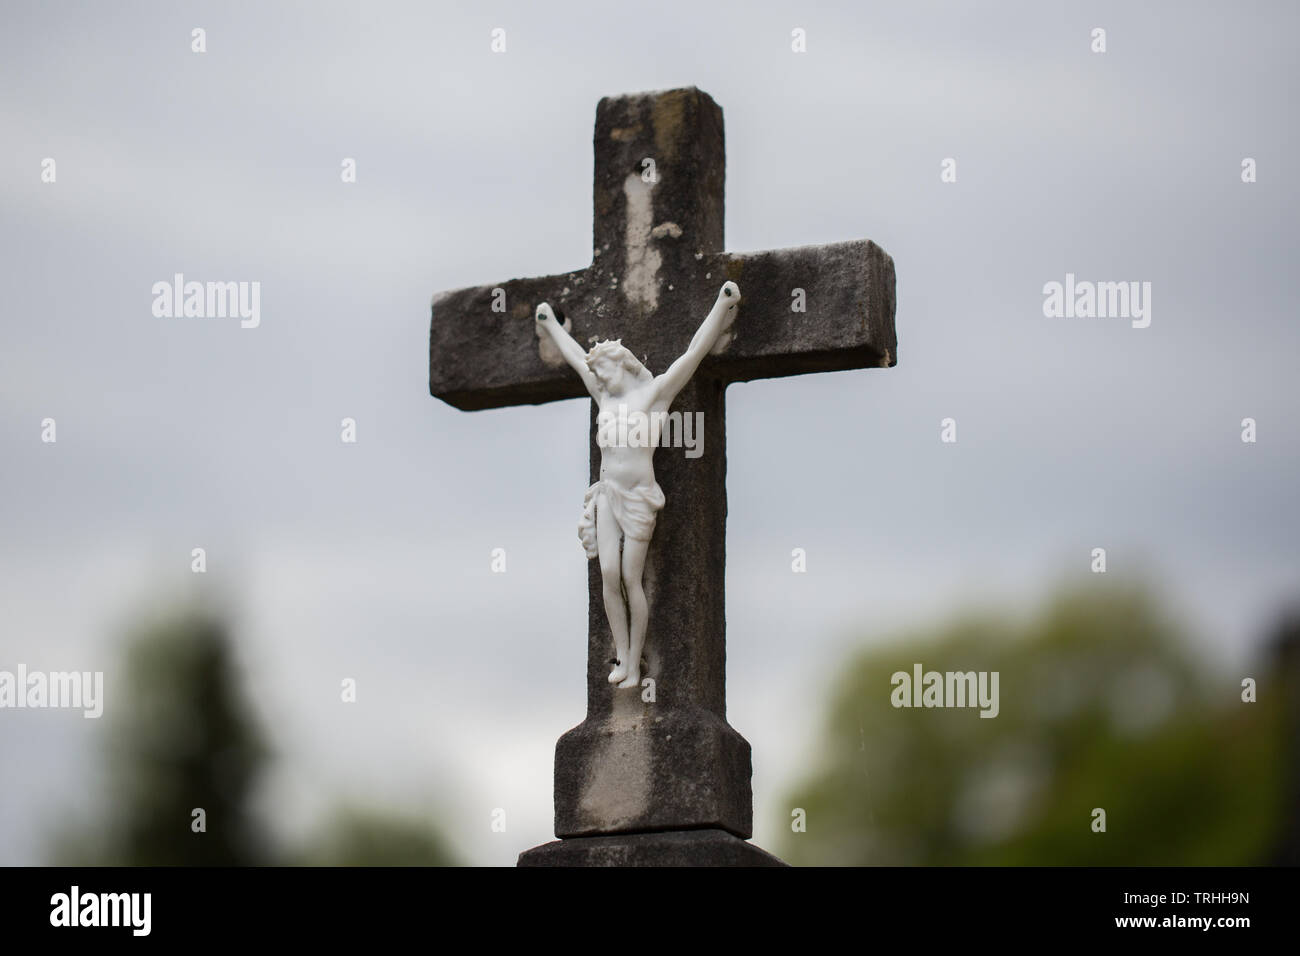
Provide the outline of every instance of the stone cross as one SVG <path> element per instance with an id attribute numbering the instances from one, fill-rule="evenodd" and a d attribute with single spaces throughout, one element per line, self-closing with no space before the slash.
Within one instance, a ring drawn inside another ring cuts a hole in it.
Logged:
<path id="1" fill-rule="evenodd" d="M 752 835 L 751 747 L 726 721 L 724 561 L 726 503 L 725 388 L 731 382 L 815 372 L 895 366 L 895 272 L 891 257 L 868 240 L 740 254 L 723 252 L 725 158 L 722 111 L 706 92 L 688 88 L 602 99 L 597 106 L 594 140 L 594 244 L 592 265 L 574 272 L 456 290 L 433 297 L 430 342 L 430 394 L 465 411 L 586 396 L 578 376 L 536 336 L 534 314 L 539 303 L 549 302 L 584 349 L 600 339 L 620 339 L 657 375 L 683 352 L 727 279 L 740 285 L 741 305 L 734 326 L 677 397 L 672 409 L 703 422 L 703 454 L 689 458 L 681 448 L 662 447 L 655 453 L 655 474 L 666 497 L 647 556 L 644 579 L 650 609 L 642 673 L 645 690 L 613 688 L 607 679 L 613 644 L 603 608 L 600 568 L 590 561 L 587 719 L 561 737 L 555 751 L 555 832 L 559 840 L 523 853 L 520 865 L 778 863 L 746 840 Z M 593 401 L 590 453 L 592 483 L 600 463 Z M 574 487 L 574 518 L 580 513 L 584 488 Z M 573 561 L 585 560 L 575 534 Z M 521 221 L 541 242 L 546 232 Z"/>

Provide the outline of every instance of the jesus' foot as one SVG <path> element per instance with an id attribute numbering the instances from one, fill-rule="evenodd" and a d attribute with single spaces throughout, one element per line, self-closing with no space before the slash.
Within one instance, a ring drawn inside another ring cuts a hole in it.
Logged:
<path id="1" fill-rule="evenodd" d="M 608 681 L 613 684 L 620 684 L 628 675 L 627 666 L 619 661 L 608 676 Z"/>
<path id="2" fill-rule="evenodd" d="M 640 686 L 640 676 L 638 671 L 633 671 L 627 674 L 626 679 L 622 680 L 617 686 L 620 688 L 635 688 Z"/>

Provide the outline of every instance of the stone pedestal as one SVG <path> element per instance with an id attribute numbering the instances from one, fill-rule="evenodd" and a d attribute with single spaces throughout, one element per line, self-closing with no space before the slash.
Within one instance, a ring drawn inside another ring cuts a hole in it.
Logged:
<path id="1" fill-rule="evenodd" d="M 563 839 L 613 833 L 718 828 L 747 839 L 752 834 L 752 812 L 750 746 L 739 733 L 710 712 L 695 708 L 667 709 L 656 715 L 654 705 L 645 704 L 645 714 L 591 718 L 561 737 L 556 747 L 555 798 L 555 834 Z"/>
<path id="2" fill-rule="evenodd" d="M 786 865 L 776 857 L 728 832 L 716 828 L 654 833 L 623 834 L 559 840 L 536 847 L 520 855 L 518 862 L 519 867 L 585 867 L 592 866 L 625 867 L 738 866 L 777 867 Z"/>

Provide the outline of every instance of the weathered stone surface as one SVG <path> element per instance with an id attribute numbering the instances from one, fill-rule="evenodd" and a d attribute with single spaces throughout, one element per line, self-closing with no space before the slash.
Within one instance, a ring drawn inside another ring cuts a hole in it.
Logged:
<path id="1" fill-rule="evenodd" d="M 560 838 L 650 830 L 716 827 L 747 839 L 752 833 L 752 810 L 750 746 L 732 727 L 712 712 L 688 705 L 664 706 L 642 702 L 637 694 L 621 691 L 616 696 L 620 714 L 591 718 L 561 737 L 556 748 L 555 779 L 555 833 Z"/>
<path id="2" fill-rule="evenodd" d="M 673 867 L 696 866 L 735 867 L 739 866 L 778 867 L 787 865 L 778 858 L 722 830 L 703 829 L 660 833 L 644 833 L 560 840 L 539 846 L 522 853 L 517 861 L 519 867 Z"/>
<path id="3" fill-rule="evenodd" d="M 703 368 L 728 382 L 820 372 L 896 366 L 895 303 L 895 275 L 893 261 L 878 245 L 868 240 L 853 241 L 742 254 L 724 254 L 704 259 L 713 278 L 705 281 L 703 292 L 716 296 L 715 282 L 720 275 L 737 283 L 743 293 L 739 314 L 733 329 L 735 337 L 723 353 L 710 358 Z M 803 289 L 806 312 L 792 312 L 793 289 Z"/>
<path id="4" fill-rule="evenodd" d="M 688 268 L 697 253 L 722 252 L 724 236 L 725 151 L 722 110 L 708 94 L 694 87 L 603 98 L 598 104 L 594 133 L 593 243 L 596 261 L 626 276 L 644 255 L 661 259 L 658 282 L 661 290 L 690 274 Z M 638 191 L 650 195 L 654 227 L 660 227 L 651 249 L 638 254 L 635 238 L 629 243 L 629 222 L 637 212 Z M 654 309 L 632 296 L 621 301 L 621 321 L 649 318 Z M 648 159 L 654 161 L 654 184 L 644 184 Z M 710 304 L 717 291 L 716 286 L 709 297 Z"/>

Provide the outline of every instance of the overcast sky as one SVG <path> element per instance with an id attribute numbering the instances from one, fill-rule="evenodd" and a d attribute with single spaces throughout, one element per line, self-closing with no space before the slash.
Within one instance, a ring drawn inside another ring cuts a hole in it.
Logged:
<path id="1" fill-rule="evenodd" d="M 790 811 L 777 801 L 817 747 L 826 683 L 849 649 L 984 603 L 1030 608 L 1059 585 L 1088 580 L 1091 548 L 1106 547 L 1111 578 L 1152 580 L 1178 605 L 1211 659 L 1228 668 L 1247 658 L 1300 575 L 1296 358 L 1296 6 L 1289 4 L 658 3 L 653 5 L 532 3 L 5 4 L 0 17 L 0 492 L 0 668 L 115 670 L 122 628 L 156 605 L 200 591 L 232 599 L 251 695 L 284 757 L 264 793 L 268 811 L 295 832 L 340 798 L 423 809 L 474 862 L 502 864 L 550 836 L 553 744 L 585 711 L 586 565 L 575 531 L 587 478 L 587 402 L 462 414 L 427 395 L 428 301 L 437 290 L 580 268 L 591 260 L 591 125 L 601 95 L 697 85 L 724 107 L 727 144 L 727 249 L 741 251 L 871 237 L 895 257 L 898 367 L 733 385 L 728 395 L 728 719 L 754 746 L 757 842 L 770 842 Z M 65 712 L 0 712 L 0 863 L 37 863 L 63 809 L 92 803 L 110 723 Z M 179 272 L 193 279 L 261 282 L 261 321 L 155 318 L 151 286 Z M 1042 287 L 1070 273 L 1087 280 L 1151 282 L 1151 320 L 1045 318 Z M 208 574 L 190 574 L 191 548 L 207 548 Z M 790 573 L 791 548 L 807 549 L 808 574 Z M 343 677 L 358 680 L 358 703 L 339 703 Z M 340 442 L 341 418 L 356 418 L 357 444 Z M 507 549 L 508 573 L 489 572 L 494 547 Z M 1257 419 L 1258 443 L 1241 442 L 1242 418 Z M 340 182 L 342 158 L 356 158 L 357 183 Z M 957 420 L 958 442 L 939 441 L 943 418 Z M 1106 53 L 1090 51 L 1092 28 L 1106 28 Z M 207 53 L 191 52 L 192 28 L 206 29 Z M 1244 157 L 1257 160 L 1258 182 L 1240 181 Z M 57 443 L 41 442 L 42 419 L 57 420 Z M 507 809 L 507 833 L 489 831 L 496 807 Z M 791 52 L 793 28 L 807 30 L 807 53 Z M 506 53 L 489 51 L 494 27 L 506 29 Z M 957 159 L 957 183 L 939 180 L 946 157 Z M 44 158 L 56 160 L 56 182 L 40 181 Z"/>

